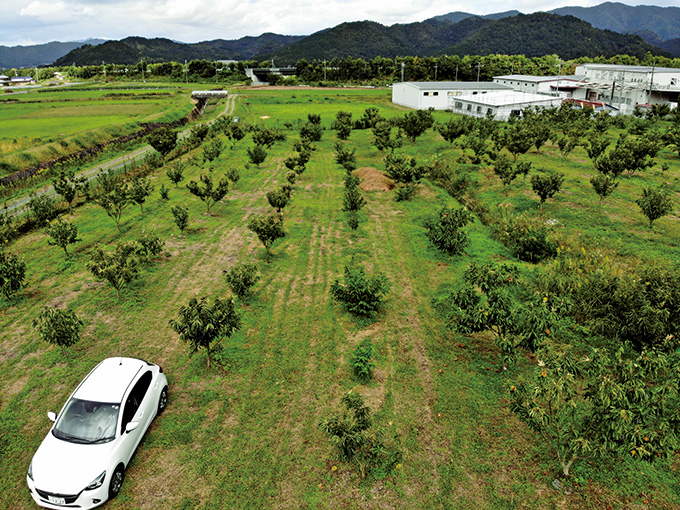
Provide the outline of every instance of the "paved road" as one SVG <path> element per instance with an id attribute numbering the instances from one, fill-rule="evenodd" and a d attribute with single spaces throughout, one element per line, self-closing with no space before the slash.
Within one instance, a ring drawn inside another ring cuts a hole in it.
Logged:
<path id="1" fill-rule="evenodd" d="M 115 170 L 123 167 L 124 165 L 133 163 L 141 160 L 148 154 L 154 152 L 154 149 L 148 145 L 144 145 L 122 156 L 117 157 L 102 163 L 86 168 L 77 174 L 78 177 L 85 177 L 90 181 L 96 178 L 99 172 L 111 169 Z M 22 208 L 28 204 L 30 197 L 22 197 L 5 203 L 5 210 L 15 216 L 19 216 L 22 212 Z M 230 94 L 227 98 L 226 104 L 224 109 L 216 118 L 208 123 L 212 125 L 219 117 L 233 114 L 235 107 L 235 100 L 237 96 Z M 56 193 L 53 186 L 49 185 L 42 191 L 36 193 L 40 195 L 46 194 L 52 197 L 56 197 Z M 179 133 L 178 138 L 181 139 L 189 135 L 191 128 L 188 128 Z"/>

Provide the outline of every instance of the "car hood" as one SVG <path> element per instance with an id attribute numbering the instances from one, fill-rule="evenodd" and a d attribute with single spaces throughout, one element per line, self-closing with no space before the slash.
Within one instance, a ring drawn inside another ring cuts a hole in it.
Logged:
<path id="1" fill-rule="evenodd" d="M 75 495 L 79 493 L 106 469 L 114 442 L 90 445 L 73 443 L 56 438 L 50 431 L 35 454 L 32 461 L 33 478 L 37 488 L 46 491 L 57 494 Z"/>

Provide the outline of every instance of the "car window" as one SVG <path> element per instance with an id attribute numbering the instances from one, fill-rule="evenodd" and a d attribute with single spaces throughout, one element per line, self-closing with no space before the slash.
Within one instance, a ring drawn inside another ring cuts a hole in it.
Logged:
<path id="1" fill-rule="evenodd" d="M 129 394 L 126 400 L 123 413 L 123 417 L 121 425 L 121 433 L 123 433 L 128 423 L 133 419 L 143 400 L 148 390 L 152 380 L 152 372 L 146 371 L 137 382 Z"/>
<path id="2" fill-rule="evenodd" d="M 55 437 L 71 442 L 92 443 L 108 442 L 114 439 L 120 404 L 101 403 L 73 398 L 67 404 L 64 410 L 60 415 L 54 427 L 52 432 Z"/>

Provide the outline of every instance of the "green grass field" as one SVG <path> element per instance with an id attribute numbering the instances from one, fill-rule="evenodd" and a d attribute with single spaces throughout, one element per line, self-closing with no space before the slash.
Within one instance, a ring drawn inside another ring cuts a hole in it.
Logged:
<path id="1" fill-rule="evenodd" d="M 66 89 L 35 89 L 28 93 L 6 94 L 1 98 L 6 101 L 0 109 L 0 175 L 5 175 L 56 157 L 74 153 L 83 148 L 134 132 L 139 129 L 139 124 L 149 122 L 169 122 L 183 117 L 193 108 L 188 87 L 154 85 L 154 89 L 128 89 L 124 87 L 111 87 L 104 90 L 89 88 L 74 90 Z"/>
<path id="2" fill-rule="evenodd" d="M 27 260 L 27 285 L 12 301 L 0 298 L 0 463 L 0 508 L 26 509 L 35 507 L 25 485 L 27 465 L 50 426 L 45 412 L 58 410 L 75 386 L 99 360 L 111 356 L 136 356 L 161 364 L 171 384 L 168 410 L 154 422 L 128 468 L 121 495 L 105 507 L 112 509 L 496 509 L 680 509 L 679 458 L 649 464 L 603 459 L 578 461 L 563 491 L 552 487 L 561 472 L 552 450 L 509 411 L 507 389 L 512 378 L 532 364 L 528 358 L 506 372 L 498 369 L 499 353 L 488 335 L 462 337 L 449 332 L 431 300 L 458 286 L 468 263 L 513 260 L 508 249 L 494 240 L 478 220 L 470 228 L 471 243 L 464 256 L 446 257 L 428 243 L 422 222 L 443 207 L 457 204 L 445 191 L 425 180 L 411 202 L 394 202 L 394 191 L 368 191 L 358 231 L 351 231 L 342 210 L 343 170 L 334 160 L 335 133 L 328 129 L 338 110 L 351 111 L 356 119 L 368 106 L 377 106 L 386 118 L 405 112 L 390 105 L 388 90 L 274 90 L 234 89 L 239 96 L 235 115 L 248 122 L 281 127 L 318 112 L 326 129 L 284 212 L 286 237 L 274 245 L 272 261 L 266 262 L 263 247 L 245 224 L 253 215 L 271 210 L 264 194 L 284 183 L 284 159 L 292 154 L 297 130 L 286 130 L 287 140 L 274 146 L 260 168 L 247 164 L 246 148 L 253 145 L 249 135 L 214 161 L 213 177 L 221 178 L 229 167 L 240 169 L 241 179 L 207 216 L 204 204 L 186 190 L 186 180 L 176 189 L 160 168 L 152 177 L 156 190 L 143 209 L 131 204 L 123 215 L 122 234 L 99 206 L 87 203 L 65 219 L 77 223 L 82 241 L 73 247 L 69 259 L 39 231 L 25 235 L 7 247 Z M 639 176 L 624 177 L 620 188 L 601 206 L 588 181 L 594 170 L 580 147 L 565 161 L 553 144 L 526 155 L 535 167 L 565 171 L 564 190 L 540 209 L 527 180 L 517 179 L 506 192 L 486 164 L 473 167 L 479 195 L 491 208 L 501 203 L 530 215 L 559 221 L 558 235 L 576 247 L 598 248 L 625 264 L 678 261 L 679 233 L 677 215 L 661 218 L 652 231 L 633 201 L 644 184 L 669 181 L 678 203 L 678 156 L 664 151 L 658 159 L 672 169 L 662 176 L 656 167 Z M 250 301 L 240 308 L 244 320 L 240 331 L 224 343 L 225 366 L 208 369 L 204 352 L 191 357 L 168 323 L 192 297 L 226 298 L 229 294 L 222 272 L 241 262 L 258 263 L 261 278 Z M 361 392 L 380 425 L 396 429 L 404 456 L 400 469 L 387 478 L 362 480 L 354 466 L 342 463 L 317 423 L 335 412 L 341 395 L 350 390 Z M 144 231 L 153 231 L 165 241 L 165 254 L 150 264 L 118 300 L 114 290 L 91 276 L 85 267 L 94 246 L 139 238 Z M 371 272 L 384 271 L 393 284 L 384 310 L 374 322 L 357 320 L 330 298 L 329 288 L 353 257 Z M 66 353 L 42 343 L 31 323 L 45 305 L 73 308 L 86 325 L 80 342 Z M 400 151 L 426 161 L 438 155 L 453 164 L 461 153 L 430 130 L 414 144 L 407 142 Z M 377 348 L 375 380 L 365 386 L 354 380 L 348 362 L 353 349 L 367 337 Z M 385 168 L 368 131 L 352 131 L 359 167 Z M 185 235 L 174 225 L 170 206 L 188 205 L 191 219 Z M 160 199 L 157 190 L 163 183 L 170 188 L 169 203 Z M 189 167 L 187 178 L 197 179 L 202 169 Z"/>

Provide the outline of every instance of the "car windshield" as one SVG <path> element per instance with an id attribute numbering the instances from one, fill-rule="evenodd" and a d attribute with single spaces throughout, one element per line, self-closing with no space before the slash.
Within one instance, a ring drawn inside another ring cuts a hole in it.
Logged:
<path id="1" fill-rule="evenodd" d="M 66 407 L 57 420 L 52 432 L 55 437 L 72 442 L 92 444 L 97 443 L 103 443 L 113 440 L 115 436 L 120 404 L 102 403 L 72 398 L 68 403 Z"/>

